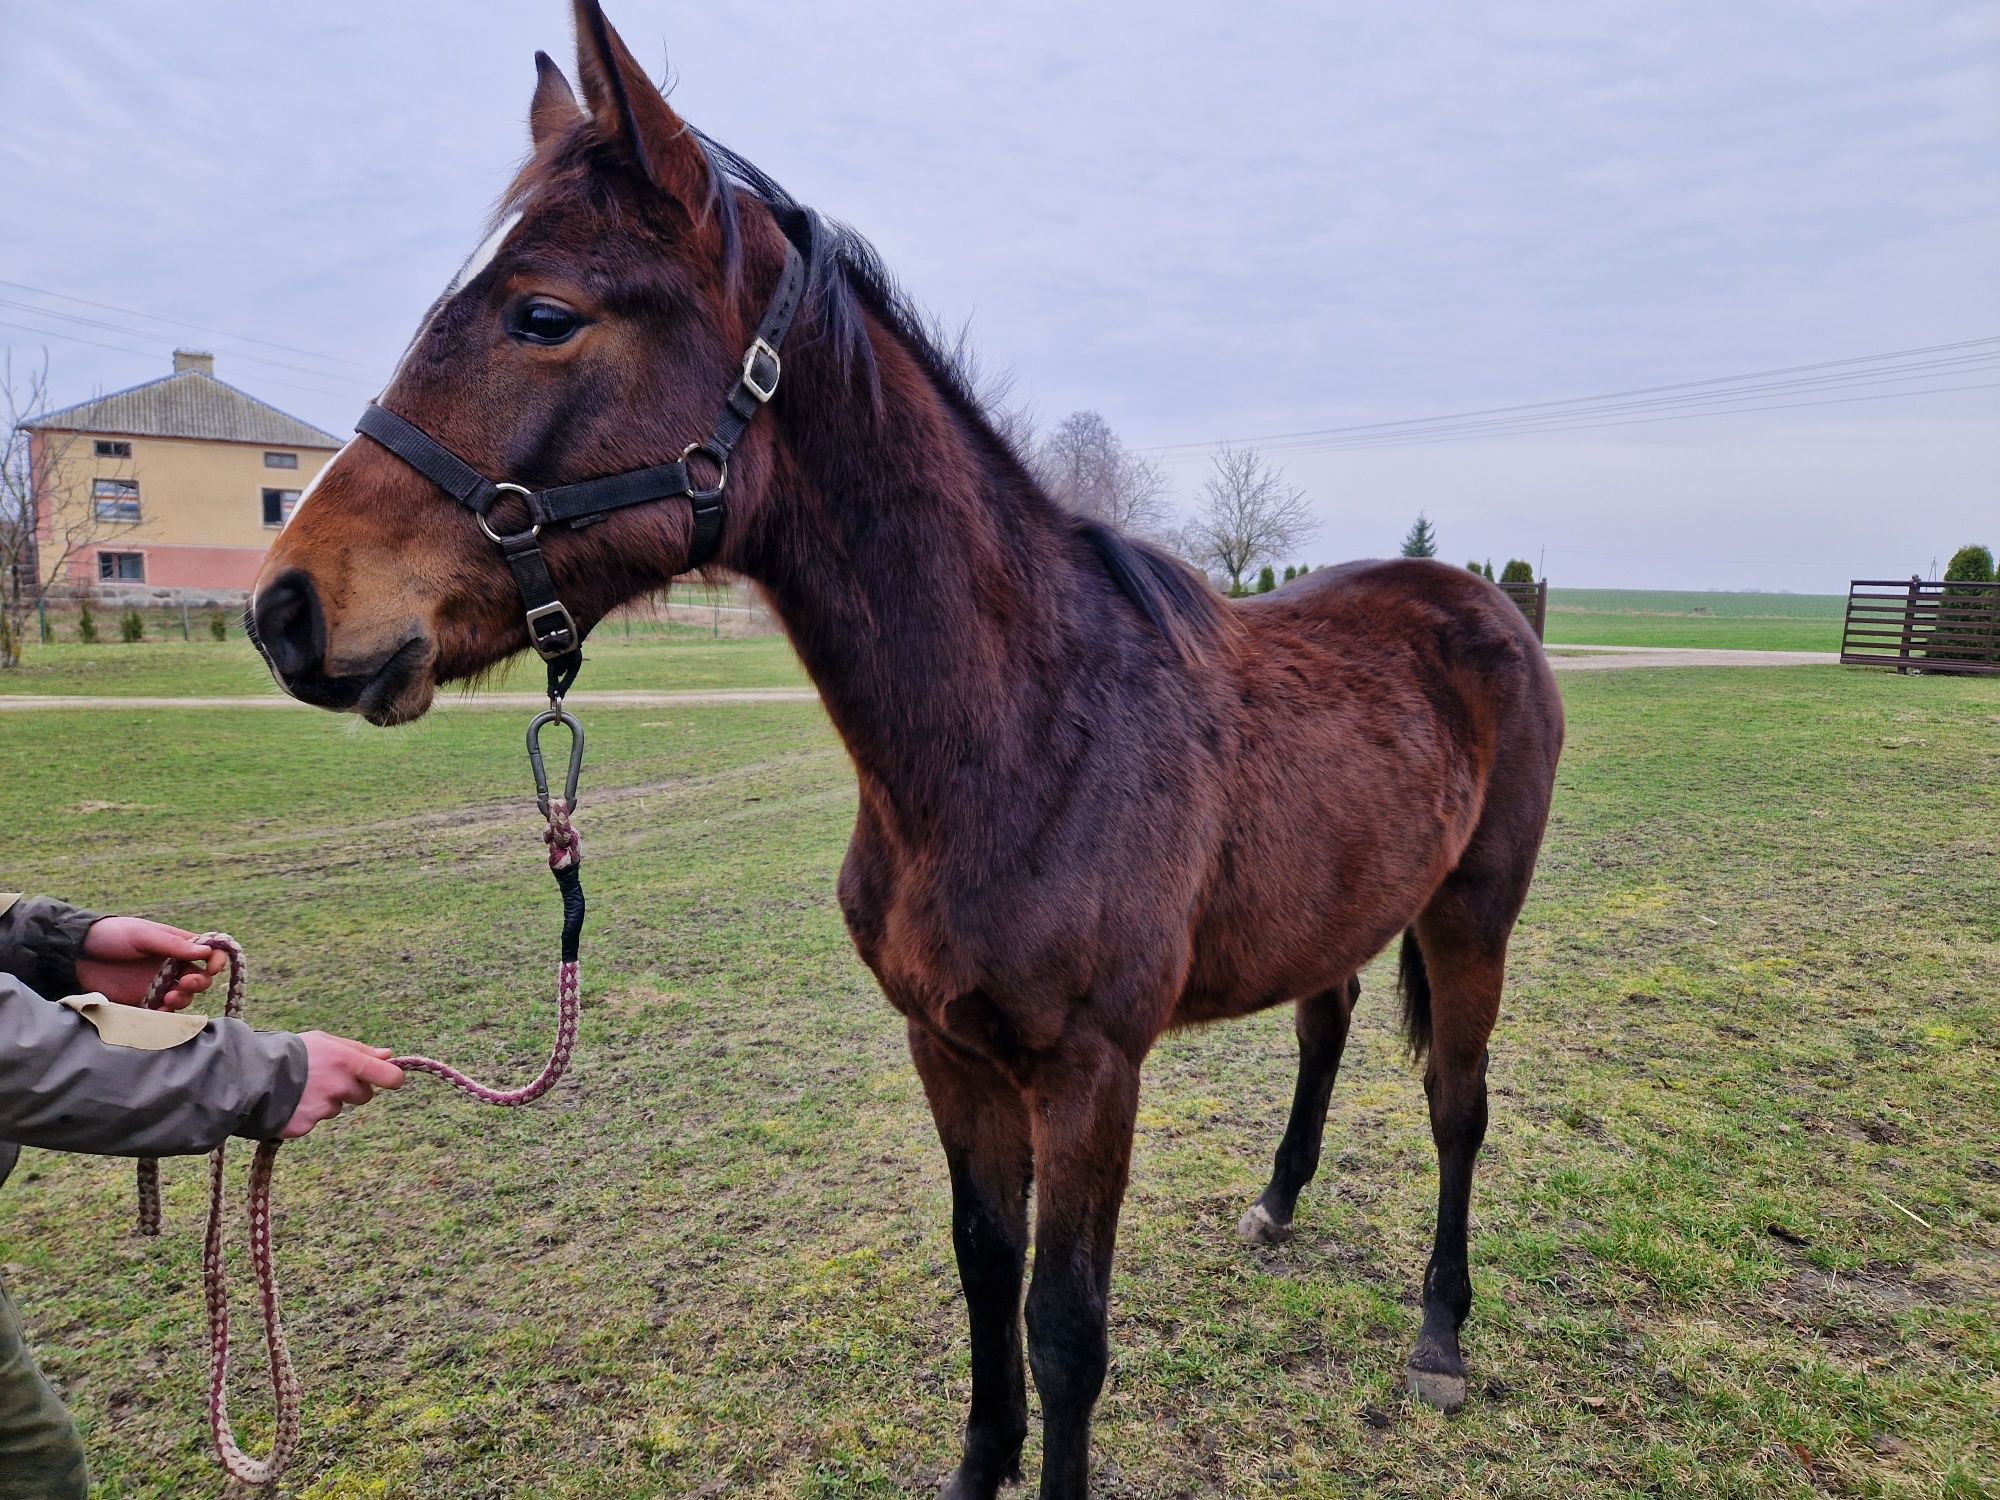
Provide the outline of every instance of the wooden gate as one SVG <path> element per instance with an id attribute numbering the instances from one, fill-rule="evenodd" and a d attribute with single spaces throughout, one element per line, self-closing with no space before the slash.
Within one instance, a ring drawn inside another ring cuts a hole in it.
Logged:
<path id="1" fill-rule="evenodd" d="M 1499 587 L 1509 595 L 1531 621 L 1538 639 L 1545 639 L 1548 585 L 1546 578 L 1536 581 L 1499 583 Z"/>
<path id="2" fill-rule="evenodd" d="M 1895 667 L 1900 672 L 1911 671 L 2000 675 L 2000 584 L 1908 580 L 1858 580 L 1851 583 L 1840 656 L 1841 663 Z"/>

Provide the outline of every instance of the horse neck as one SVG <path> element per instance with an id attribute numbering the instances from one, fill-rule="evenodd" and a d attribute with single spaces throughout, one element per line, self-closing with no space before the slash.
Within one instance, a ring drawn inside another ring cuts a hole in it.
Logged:
<path id="1" fill-rule="evenodd" d="M 875 782 L 911 835 L 948 806 L 962 807 L 969 765 L 1025 773 L 1028 735 L 1055 707 L 1066 681 L 1049 663 L 1077 659 L 1077 562 L 1068 520 L 964 417 L 901 338 L 869 317 L 881 389 L 879 406 L 825 358 L 799 360 L 786 373 L 772 501 L 752 523 L 732 563 L 761 588 L 812 678 L 864 781 Z M 986 777 L 996 794 L 1013 776 Z M 960 795 L 945 798 L 947 780 Z"/>

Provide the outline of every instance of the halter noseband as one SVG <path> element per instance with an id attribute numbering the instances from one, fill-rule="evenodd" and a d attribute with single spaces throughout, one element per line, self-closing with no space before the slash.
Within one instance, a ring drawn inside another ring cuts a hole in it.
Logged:
<path id="1" fill-rule="evenodd" d="M 556 590 L 538 539 L 544 525 L 590 525 L 614 510 L 657 500 L 687 498 L 692 504 L 694 527 L 687 572 L 710 560 L 719 544 L 724 514 L 723 496 L 731 454 L 756 412 L 774 396 L 781 375 L 780 349 L 798 308 L 806 280 L 804 259 L 788 238 L 784 270 L 709 438 L 689 444 L 675 461 L 539 491 L 515 483 L 490 481 L 410 421 L 372 402 L 356 424 L 356 431 L 372 439 L 475 513 L 481 531 L 501 549 L 520 591 L 530 643 L 549 666 L 551 697 L 560 698 L 581 666 L 582 634 Z M 495 506 L 509 494 L 521 497 L 529 517 L 526 530 L 498 534 L 487 519 Z M 699 455 L 716 469 L 712 486 L 697 484 L 688 461 Z"/>

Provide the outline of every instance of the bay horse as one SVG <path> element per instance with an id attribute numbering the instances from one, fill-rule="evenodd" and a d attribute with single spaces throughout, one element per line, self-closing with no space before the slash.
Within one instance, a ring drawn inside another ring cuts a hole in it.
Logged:
<path id="1" fill-rule="evenodd" d="M 1422 560 L 1358 563 L 1314 572 L 1268 596 L 1230 603 L 1168 554 L 1057 507 L 988 419 L 967 378 L 857 235 L 804 209 L 752 165 L 685 126 L 590 0 L 576 0 L 581 104 L 544 54 L 530 112 L 533 147 L 484 244 L 429 312 L 379 402 L 471 473 L 507 479 L 501 510 L 558 487 L 687 460 L 723 397 L 751 379 L 759 317 L 800 266 L 804 280 L 779 388 L 775 350 L 725 471 L 698 489 L 719 519 L 713 564 L 754 584 L 788 634 L 856 768 L 860 807 L 837 890 L 852 940 L 905 1025 L 950 1173 L 953 1241 L 970 1323 L 973 1396 L 951 1500 L 984 1500 L 1020 1474 L 1030 1370 L 1042 1400 L 1044 1500 L 1086 1496 L 1090 1418 L 1108 1366 L 1107 1303 L 1143 1063 L 1162 1032 L 1292 1004 L 1300 1050 L 1296 1093 L 1270 1181 L 1238 1227 L 1251 1240 L 1276 1240 L 1312 1175 L 1363 965 L 1400 937 L 1403 1023 L 1422 1072 L 1440 1169 L 1436 1230 L 1407 1380 L 1417 1397 L 1449 1410 L 1466 1399 L 1467 1205 L 1487 1119 L 1485 1069 L 1510 937 L 1533 876 L 1564 731 L 1558 689 L 1521 610 L 1467 570 Z M 385 726 L 418 718 L 440 685 L 479 674 L 532 641 L 492 526 L 376 437 L 357 437 L 324 469 L 269 553 L 249 609 L 256 639 L 285 690 Z M 546 529 L 536 552 L 580 633 L 620 603 L 665 587 L 696 558 L 696 506 L 662 498 Z M 1035 1264 L 1021 1328 L 1032 1197 Z"/>

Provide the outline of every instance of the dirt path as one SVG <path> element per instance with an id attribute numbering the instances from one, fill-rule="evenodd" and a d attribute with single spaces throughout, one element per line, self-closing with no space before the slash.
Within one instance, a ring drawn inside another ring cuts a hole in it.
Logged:
<path id="1" fill-rule="evenodd" d="M 1550 663 L 1557 670 L 1603 670 L 1645 667 L 1773 667 L 1838 664 L 1838 653 L 1827 652 L 1559 644 L 1551 648 Z"/>
<path id="2" fill-rule="evenodd" d="M 1624 669 L 1646 667 L 1775 667 L 1837 663 L 1836 653 L 1611 646 L 1558 645 L 1549 659 L 1557 671 Z M 308 706 L 274 693 L 237 696 L 148 696 L 0 694 L 0 711 L 75 710 L 147 711 L 169 709 L 301 709 Z M 802 687 L 681 691 L 631 690 L 589 690 L 573 693 L 567 701 L 579 707 L 665 708 L 814 702 L 818 695 L 812 688 Z M 435 703 L 441 709 L 533 709 L 546 703 L 541 693 L 502 692 L 463 697 L 446 694 Z"/>

